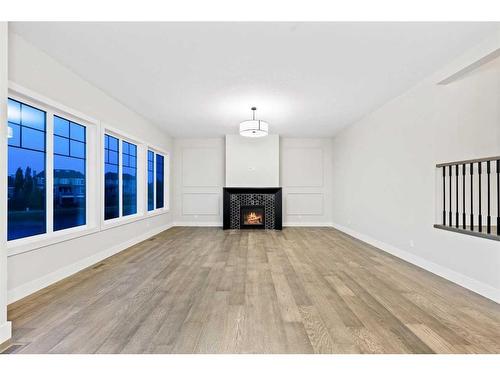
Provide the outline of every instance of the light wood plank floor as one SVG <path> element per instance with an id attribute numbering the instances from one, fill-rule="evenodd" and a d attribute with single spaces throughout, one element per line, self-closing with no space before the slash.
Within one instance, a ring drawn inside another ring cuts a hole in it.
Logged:
<path id="1" fill-rule="evenodd" d="M 13 352 L 18 353 L 500 353 L 500 305 L 330 228 L 287 228 L 282 231 L 224 231 L 218 228 L 180 228 L 173 228 L 18 302 L 9 307 L 9 319 L 13 321 Z"/>

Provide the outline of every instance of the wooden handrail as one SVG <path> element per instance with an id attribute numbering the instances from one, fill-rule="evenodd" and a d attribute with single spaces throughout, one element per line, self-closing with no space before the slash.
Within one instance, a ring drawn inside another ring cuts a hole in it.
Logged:
<path id="1" fill-rule="evenodd" d="M 490 157 L 475 159 L 463 160 L 459 161 L 449 162 L 436 164 L 436 168 L 438 168 L 448 166 L 460 165 L 474 163 L 500 160 L 500 156 L 492 156 L 494 157 Z"/>

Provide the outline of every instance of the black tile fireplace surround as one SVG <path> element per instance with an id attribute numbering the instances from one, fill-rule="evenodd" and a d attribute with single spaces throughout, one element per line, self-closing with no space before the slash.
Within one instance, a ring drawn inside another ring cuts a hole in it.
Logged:
<path id="1" fill-rule="evenodd" d="M 271 229 L 282 230 L 282 191 L 281 187 L 225 187 L 223 190 L 223 229 L 247 229 L 251 228 L 258 229 Z M 242 222 L 242 208 L 247 209 L 253 206 L 260 208 L 264 207 L 264 225 L 260 226 L 244 225 Z"/>

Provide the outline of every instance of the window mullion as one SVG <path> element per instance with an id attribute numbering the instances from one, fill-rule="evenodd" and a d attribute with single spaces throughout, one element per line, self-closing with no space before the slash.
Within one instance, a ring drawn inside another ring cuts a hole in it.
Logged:
<path id="1" fill-rule="evenodd" d="M 85 141 L 85 195 L 86 199 L 85 206 L 85 222 L 87 226 L 94 221 L 93 215 L 91 215 L 92 211 L 90 203 L 92 199 L 98 198 L 93 194 L 91 194 L 91 186 L 93 186 L 93 179 L 94 175 L 91 176 L 89 173 L 89 164 L 92 160 L 92 153 L 88 151 L 92 150 L 96 150 L 96 153 L 100 154 L 101 150 L 99 149 L 101 148 L 89 147 L 93 145 L 93 134 L 89 133 L 89 129 L 87 126 L 85 136 L 86 143 Z"/>
<path id="2" fill-rule="evenodd" d="M 146 153 L 146 168 L 140 167 L 144 165 L 144 144 L 138 144 L 136 156 L 137 178 L 136 185 L 137 183 L 137 196 L 138 208 L 137 212 L 142 215 L 147 211 L 147 164 L 147 150 Z"/>
<path id="3" fill-rule="evenodd" d="M 156 154 L 157 153 L 153 152 L 153 161 L 152 159 L 153 167 L 153 187 L 154 197 L 153 206 L 153 210 L 156 210 L 157 208 L 157 204 L 156 197 L 157 193 L 156 182 Z"/>
<path id="4" fill-rule="evenodd" d="M 53 233 L 53 225 L 54 203 L 53 198 L 54 190 L 54 141 L 54 121 L 53 123 L 54 112 L 48 110 L 46 113 L 46 174 L 46 218 L 47 220 L 46 225 L 47 233 Z"/>
<path id="5" fill-rule="evenodd" d="M 122 217 L 123 215 L 123 141 L 120 137 L 119 142 L 118 157 L 118 161 L 119 165 L 118 171 L 119 177 L 118 175 L 119 187 L 119 213 L 118 217 Z"/>
<path id="6" fill-rule="evenodd" d="M 100 203 L 99 207 L 100 213 L 100 224 L 101 230 L 105 221 L 106 207 L 106 198 L 105 196 L 106 192 L 106 188 L 105 181 L 106 183 L 105 175 L 106 171 L 105 160 L 107 150 L 105 150 L 105 145 L 106 139 L 105 141 L 106 134 L 105 130 L 102 126 L 99 133 L 99 145 L 101 152 L 101 156 L 99 164 L 101 166 L 99 175 L 100 183 L 100 190 L 99 188 L 100 196 Z"/>

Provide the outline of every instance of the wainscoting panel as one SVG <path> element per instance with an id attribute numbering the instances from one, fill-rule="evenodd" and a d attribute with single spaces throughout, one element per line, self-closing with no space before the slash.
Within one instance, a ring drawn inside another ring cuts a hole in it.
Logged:
<path id="1" fill-rule="evenodd" d="M 225 168 L 224 163 L 225 157 L 224 138 L 208 138 L 206 139 L 175 139 L 174 144 L 174 211 L 175 222 L 179 225 L 189 225 L 204 226 L 222 225 L 222 189 L 224 184 Z"/>
<path id="2" fill-rule="evenodd" d="M 319 147 L 292 147 L 290 148 L 283 149 L 282 156 L 282 185 L 288 187 L 322 187 L 324 183 L 323 149 Z"/>
<path id="3" fill-rule="evenodd" d="M 183 187 L 216 187 L 220 186 L 223 173 L 220 163 L 214 163 L 220 156 L 220 150 L 214 147 L 190 147 L 182 149 L 182 183 Z"/>
<path id="4" fill-rule="evenodd" d="M 332 189 L 331 174 L 332 162 L 331 139 L 309 138 L 280 138 L 280 183 L 283 195 L 283 225 L 318 226 L 331 224 Z M 225 166 L 225 139 L 175 139 L 174 166 L 174 205 L 175 221 L 187 225 L 207 225 L 215 223 L 222 223 L 222 190 L 224 186 Z M 218 195 L 218 202 L 214 195 Z"/>
<path id="5" fill-rule="evenodd" d="M 286 193 L 286 215 L 316 215 L 321 216 L 324 212 L 324 198 L 322 193 Z"/>
<path id="6" fill-rule="evenodd" d="M 280 154 L 281 158 L 281 184 L 283 189 L 284 221 L 284 226 L 321 226 L 330 225 L 331 219 L 331 199 L 333 192 L 331 188 L 331 171 L 332 165 L 331 152 L 331 140 L 316 138 L 282 138 Z"/>
<path id="7" fill-rule="evenodd" d="M 220 193 L 184 193 L 182 201 L 182 215 L 220 215 Z"/>

